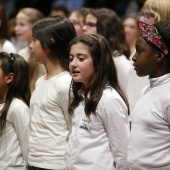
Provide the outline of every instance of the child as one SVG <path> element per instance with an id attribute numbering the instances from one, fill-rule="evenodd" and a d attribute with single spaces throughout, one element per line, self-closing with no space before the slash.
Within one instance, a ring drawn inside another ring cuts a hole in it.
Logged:
<path id="1" fill-rule="evenodd" d="M 156 22 L 167 20 L 165 21 L 170 21 L 170 0 L 146 0 L 141 10 L 141 13 L 139 13 L 139 20 L 142 22 L 144 22 L 150 25 Z M 141 90 L 148 85 L 149 85 L 149 81 L 148 76 L 140 77 L 137 76 L 133 68 L 130 71 L 129 75 L 130 75 L 128 83 L 126 86 L 127 86 L 127 94 L 130 107 L 130 110 L 133 110 L 136 103 L 140 98 L 141 96 Z"/>
<path id="2" fill-rule="evenodd" d="M 70 112 L 73 116 L 72 132 L 68 144 L 67 154 L 66 158 L 67 162 L 67 169 L 78 170 L 102 170 L 111 170 L 115 169 L 120 170 L 127 170 L 127 156 L 128 130 L 128 103 L 118 83 L 116 71 L 111 52 L 106 40 L 102 36 L 96 35 L 86 35 L 75 38 L 71 43 L 70 52 L 70 61 L 69 68 L 73 78 L 72 84 L 74 97 L 69 109 Z"/>
<path id="3" fill-rule="evenodd" d="M 29 107 L 28 109 L 30 99 L 29 82 L 29 67 L 26 61 L 20 56 L 16 54 L 8 54 L 4 52 L 0 52 L 0 111 L 0 169 L 3 170 L 9 170 L 7 169 L 16 170 L 26 170 L 27 155 L 28 147 L 29 123 L 30 122 Z"/>
<path id="4" fill-rule="evenodd" d="M 154 23 L 162 20 L 163 21 L 169 21 L 170 19 L 170 0 L 146 0 L 142 8 L 141 7 L 141 12 L 139 14 L 139 20 L 142 22 L 144 22 L 150 25 L 154 24 Z"/>
<path id="5" fill-rule="evenodd" d="M 140 33 L 141 35 L 138 39 L 136 43 L 136 53 L 133 58 L 134 64 L 134 68 L 138 76 L 144 76 L 149 75 L 150 85 L 143 90 L 143 94 L 141 98 L 137 103 L 131 115 L 132 125 L 132 130 L 130 134 L 129 144 L 128 151 L 128 164 L 130 170 L 140 169 L 141 170 L 145 169 L 154 170 L 170 170 L 170 156 L 169 158 L 170 150 L 170 92 L 169 94 L 170 86 L 170 44 L 170 21 L 161 21 L 153 25 L 149 25 L 145 23 L 141 22 L 139 23 Z"/>
<path id="6" fill-rule="evenodd" d="M 105 8 L 100 8 L 102 9 L 95 9 L 90 11 L 86 17 L 85 22 L 83 29 L 84 30 L 84 34 L 99 34 L 105 37 L 108 41 L 112 52 L 112 56 L 117 70 L 117 73 L 118 79 L 120 86 L 125 94 L 127 94 L 127 84 L 130 76 L 129 72 L 132 67 L 132 66 L 129 60 L 128 60 L 130 56 L 130 50 L 127 44 L 125 36 L 124 29 L 121 19 L 118 16 L 113 10 Z"/>
<path id="7" fill-rule="evenodd" d="M 125 35 L 127 43 L 130 49 L 131 54 L 130 55 L 129 59 L 133 64 L 132 59 L 132 58 L 136 51 L 135 46 L 136 41 L 139 35 L 138 20 L 138 16 L 135 14 L 128 14 L 130 15 L 126 15 L 123 20 L 123 23 Z"/>
<path id="8" fill-rule="evenodd" d="M 26 40 L 27 46 L 24 48 L 22 49 L 17 53 L 24 57 L 25 60 L 29 63 L 30 73 L 29 72 L 30 78 L 30 89 L 32 93 L 35 88 L 35 83 L 37 79 L 46 73 L 45 70 L 44 66 L 35 62 L 33 57 L 32 57 L 30 52 L 29 45 L 32 39 L 32 27 L 35 22 L 43 18 L 44 17 L 42 13 L 38 10 L 33 8 L 24 8 L 20 9 L 16 17 L 16 22 L 15 31 L 17 38 L 20 42 L 25 42 Z"/>
<path id="9" fill-rule="evenodd" d="M 69 90 L 71 81 L 71 77 L 68 71 L 69 53 L 68 49 L 69 43 L 76 35 L 74 27 L 70 21 L 62 16 L 57 16 L 55 17 L 48 17 L 40 20 L 36 22 L 33 26 L 33 37 L 32 41 L 30 45 L 31 51 L 35 61 L 44 65 L 46 69 L 47 74 L 41 77 L 37 81 L 35 90 L 32 95 L 30 103 L 30 108 L 32 115 L 31 124 L 31 128 L 29 144 L 29 150 L 28 161 L 30 170 L 43 169 L 49 169 L 58 170 L 65 169 L 64 157 L 66 150 L 66 144 L 67 140 L 71 127 L 70 120 L 68 112 L 69 96 Z"/>
<path id="10" fill-rule="evenodd" d="M 7 23 L 6 12 L 3 8 L 4 7 L 0 6 L 0 50 L 1 52 L 14 53 L 16 52 L 16 50 L 14 46 L 11 42 L 10 40 L 9 42 L 9 36 L 8 27 Z"/>

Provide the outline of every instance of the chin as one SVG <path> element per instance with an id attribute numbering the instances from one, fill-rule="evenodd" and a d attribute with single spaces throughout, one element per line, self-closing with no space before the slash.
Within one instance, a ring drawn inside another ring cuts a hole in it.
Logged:
<path id="1" fill-rule="evenodd" d="M 136 73 L 138 77 L 143 77 L 148 75 L 144 74 L 136 72 Z"/>

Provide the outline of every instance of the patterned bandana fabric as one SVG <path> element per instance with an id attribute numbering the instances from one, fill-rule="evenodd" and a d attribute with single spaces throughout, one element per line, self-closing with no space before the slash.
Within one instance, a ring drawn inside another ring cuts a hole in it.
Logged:
<path id="1" fill-rule="evenodd" d="M 153 25 L 149 25 L 145 23 L 141 22 L 139 22 L 140 35 L 145 39 L 145 41 L 154 45 L 160 49 L 165 55 L 168 55 L 169 54 L 168 49 L 164 42 L 163 41 L 162 37 L 159 34 L 157 30 Z"/>

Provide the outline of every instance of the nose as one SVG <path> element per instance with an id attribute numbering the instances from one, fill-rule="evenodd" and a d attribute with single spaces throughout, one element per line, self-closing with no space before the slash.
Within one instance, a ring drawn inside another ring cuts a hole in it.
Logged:
<path id="1" fill-rule="evenodd" d="M 83 31 L 86 31 L 87 30 L 87 26 L 85 25 L 82 26 Z"/>
<path id="2" fill-rule="evenodd" d="M 132 59 L 135 63 L 136 60 L 136 52 L 132 58 Z"/>
<path id="3" fill-rule="evenodd" d="M 29 43 L 29 48 L 32 49 L 32 40 L 30 44 Z"/>
<path id="4" fill-rule="evenodd" d="M 125 26 L 124 29 L 125 33 L 128 33 L 130 31 L 130 27 L 129 26 Z"/>
<path id="5" fill-rule="evenodd" d="M 18 26 L 17 25 L 14 27 L 15 33 L 18 29 Z"/>
<path id="6" fill-rule="evenodd" d="M 76 58 L 74 58 L 70 60 L 69 65 L 70 68 L 75 68 L 77 66 L 77 62 Z"/>
<path id="7" fill-rule="evenodd" d="M 144 16 L 140 16 L 139 19 L 140 22 L 145 22 L 146 21 Z"/>

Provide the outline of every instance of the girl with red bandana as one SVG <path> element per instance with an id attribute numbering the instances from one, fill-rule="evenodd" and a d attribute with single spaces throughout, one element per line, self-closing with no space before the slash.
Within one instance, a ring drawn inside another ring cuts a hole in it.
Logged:
<path id="1" fill-rule="evenodd" d="M 170 95 L 169 91 L 170 87 L 170 43 L 170 21 L 163 21 L 151 25 L 141 22 L 139 23 L 140 33 L 141 36 L 137 39 L 136 46 L 136 52 L 133 58 L 134 64 L 134 68 L 137 75 L 141 77 L 148 75 L 149 77 L 150 85 L 143 90 L 141 99 L 137 103 L 134 109 L 131 114 L 132 127 L 129 140 L 128 153 L 128 162 L 129 170 L 137 170 L 135 169 L 144 170 L 169 170 L 170 168 L 170 113 Z"/>

